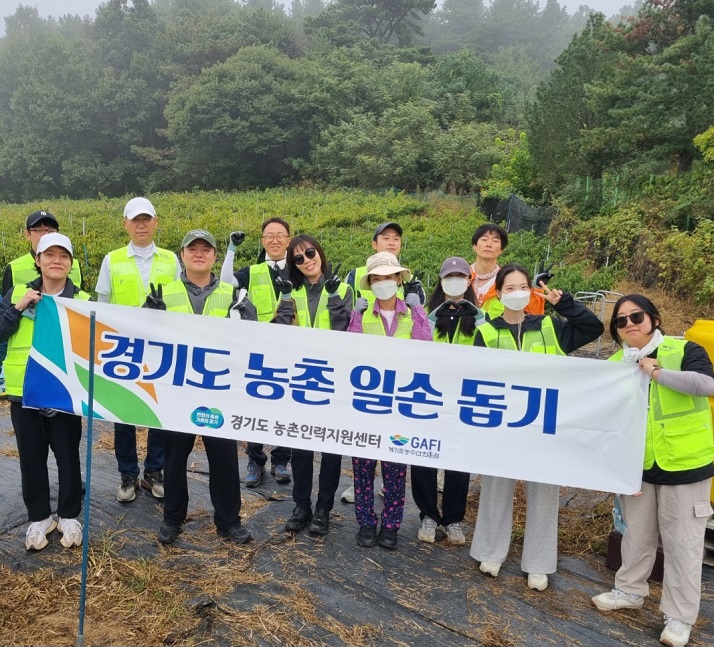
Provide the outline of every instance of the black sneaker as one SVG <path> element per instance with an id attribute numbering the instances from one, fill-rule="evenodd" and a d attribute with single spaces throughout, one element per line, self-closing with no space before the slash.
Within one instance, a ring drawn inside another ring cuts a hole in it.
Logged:
<path id="1" fill-rule="evenodd" d="M 329 511 L 321 508 L 316 508 L 314 515 L 309 527 L 309 531 L 311 534 L 322 535 L 326 535 L 329 530 Z"/>
<path id="2" fill-rule="evenodd" d="M 380 545 L 391 550 L 397 549 L 397 530 L 387 528 L 383 526 L 379 530 L 378 541 L 379 545 Z"/>
<path id="3" fill-rule="evenodd" d="M 161 543 L 167 545 L 173 544 L 177 537 L 180 532 L 180 527 L 163 522 L 160 527 L 158 533 L 158 538 Z"/>
<path id="4" fill-rule="evenodd" d="M 291 474 L 287 466 L 283 464 L 275 464 L 271 466 L 271 473 L 274 477 L 277 482 L 282 484 L 285 483 L 289 483 L 291 480 Z"/>
<path id="5" fill-rule="evenodd" d="M 359 546 L 366 547 L 374 547 L 377 542 L 377 534 L 375 526 L 361 526 L 356 536 L 356 541 Z"/>
<path id="6" fill-rule="evenodd" d="M 133 501 L 136 497 L 136 492 L 139 487 L 138 478 L 130 474 L 121 474 L 121 483 L 118 487 L 116 493 L 116 499 L 120 502 L 125 503 Z"/>
<path id="7" fill-rule="evenodd" d="M 217 534 L 221 537 L 231 542 L 238 544 L 244 544 L 250 541 L 252 537 L 248 530 L 240 525 L 234 526 L 227 529 L 217 529 Z"/>
<path id="8" fill-rule="evenodd" d="M 312 512 L 309 508 L 303 508 L 296 506 L 286 524 L 285 529 L 288 532 L 298 532 L 305 528 L 309 524 L 313 517 Z"/>
<path id="9" fill-rule="evenodd" d="M 164 498 L 164 485 L 163 474 L 161 470 L 144 472 L 144 476 L 140 483 L 141 487 L 151 493 L 155 498 L 162 499 Z"/>

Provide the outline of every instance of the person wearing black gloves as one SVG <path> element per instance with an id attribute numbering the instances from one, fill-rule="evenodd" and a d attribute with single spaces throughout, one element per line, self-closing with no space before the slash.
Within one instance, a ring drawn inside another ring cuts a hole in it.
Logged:
<path id="1" fill-rule="evenodd" d="M 243 268 L 234 273 L 233 268 L 236 249 L 245 241 L 245 232 L 235 231 L 230 234 L 226 256 L 221 269 L 221 280 L 239 289 L 246 289 L 251 303 L 256 307 L 259 322 L 269 322 L 275 317 L 279 294 L 275 282 L 278 277 L 288 278 L 285 255 L 290 239 L 290 230 L 288 222 L 276 216 L 263 222 L 261 238 L 262 250 L 257 263 Z M 263 444 L 248 442 L 246 449 L 248 461 L 245 483 L 247 487 L 254 488 L 260 485 L 264 476 L 267 459 Z M 288 466 L 291 455 L 291 448 L 273 447 L 271 454 L 271 473 L 278 483 L 290 483 L 291 475 Z"/>
<path id="2" fill-rule="evenodd" d="M 257 311 L 247 298 L 236 299 L 236 290 L 229 284 L 221 281 L 211 272 L 217 258 L 216 241 L 210 232 L 200 229 L 188 231 L 182 242 L 181 259 L 185 268 L 178 280 L 157 288 L 152 284 L 144 306 L 151 309 L 218 317 L 236 316 L 241 319 L 257 321 Z M 241 504 L 237 440 L 203 435 L 203 439 L 209 466 L 209 489 L 214 511 L 214 520 L 218 535 L 233 543 L 242 544 L 251 540 L 251 535 L 241 524 L 240 512 Z M 195 442 L 196 434 L 166 431 L 163 436 L 165 461 L 164 476 L 166 486 L 163 521 L 158 532 L 159 542 L 171 545 L 176 539 L 187 516 L 189 497 L 186 471 L 187 461 Z"/>
<path id="3" fill-rule="evenodd" d="M 299 235 L 292 239 L 287 250 L 287 261 L 290 278 L 276 281 L 281 294 L 275 323 L 340 331 L 346 330 L 349 323 L 353 300 L 351 288 L 341 281 L 338 275 L 339 265 L 333 270 L 317 240 L 307 235 Z M 323 452 L 321 457 L 317 500 L 313 516 L 310 496 L 313 482 L 313 451 L 293 448 L 292 455 L 294 509 L 285 526 L 287 532 L 297 532 L 309 525 L 309 533 L 316 535 L 326 535 L 329 530 L 329 516 L 334 504 L 335 495 L 339 482 L 342 456 Z"/>
<path id="4" fill-rule="evenodd" d="M 578 303 L 567 293 L 557 289 L 551 290 L 542 281 L 539 286 L 543 292 L 536 292 L 532 286 L 528 271 L 517 263 L 510 263 L 501 268 L 496 276 L 495 283 L 498 297 L 504 308 L 503 314 L 477 327 L 474 342 L 476 346 L 545 354 L 566 355 L 596 339 L 603 333 L 604 325 L 588 308 Z M 522 570 L 527 573 L 529 588 L 541 591 L 548 587 L 548 575 L 557 571 L 557 553 L 559 490 L 557 485 L 526 482 L 527 516 L 521 563 Z M 480 563 L 479 570 L 496 578 L 510 547 L 515 479 L 482 475 L 480 496 L 475 530 L 470 555 Z M 552 305 L 560 318 L 527 314 L 525 310 L 534 294 L 538 294 Z"/>
<path id="5" fill-rule="evenodd" d="M 465 259 L 458 257 L 449 257 L 443 263 L 440 270 L 440 279 L 427 301 L 426 306 L 434 341 L 473 346 L 476 327 L 485 321 L 484 314 L 476 304 L 476 298 L 472 288 L 470 267 Z M 411 465 L 412 495 L 419 510 L 422 523 L 417 535 L 420 541 L 434 544 L 438 525 L 444 528 L 449 542 L 456 545 L 465 544 L 465 538 L 461 524 L 465 516 L 470 474 L 451 470 L 445 470 L 441 512 L 439 510 L 437 493 L 438 489 L 436 468 L 417 465 Z"/>

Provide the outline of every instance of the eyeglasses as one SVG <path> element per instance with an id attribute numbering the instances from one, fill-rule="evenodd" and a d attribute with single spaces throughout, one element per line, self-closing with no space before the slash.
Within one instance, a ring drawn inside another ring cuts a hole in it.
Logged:
<path id="1" fill-rule="evenodd" d="M 619 329 L 625 328 L 627 324 L 628 319 L 635 325 L 641 324 L 645 319 L 646 313 L 643 311 L 636 311 L 627 315 L 623 315 L 615 317 L 614 320 L 616 327 Z"/>
<path id="2" fill-rule="evenodd" d="M 263 235 L 262 238 L 263 241 L 270 242 L 276 241 L 280 243 L 284 242 L 288 237 L 286 234 L 270 234 L 266 235 Z"/>
<path id="3" fill-rule="evenodd" d="M 317 255 L 317 251 L 314 247 L 310 247 L 304 251 L 304 254 L 298 254 L 293 257 L 293 262 L 297 265 L 301 265 L 305 262 L 305 258 L 309 259 L 313 259 Z"/>
<path id="4" fill-rule="evenodd" d="M 55 233 L 59 230 L 55 229 L 46 227 L 37 227 L 33 228 L 30 228 L 28 231 L 32 233 L 40 233 L 42 234 Z"/>

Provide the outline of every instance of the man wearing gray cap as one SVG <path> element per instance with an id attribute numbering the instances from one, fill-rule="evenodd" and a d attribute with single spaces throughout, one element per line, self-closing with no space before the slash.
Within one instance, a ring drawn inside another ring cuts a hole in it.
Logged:
<path id="1" fill-rule="evenodd" d="M 242 290 L 238 299 L 231 284 L 220 281 L 212 271 L 217 257 L 216 241 L 211 233 L 202 229 L 188 231 L 182 240 L 181 259 L 185 268 L 179 279 L 163 287 L 151 285 L 145 306 L 152 309 L 218 317 L 236 316 L 241 319 L 257 321 L 257 312 Z M 218 535 L 233 543 L 242 544 L 250 541 L 251 535 L 241 524 L 240 512 L 241 506 L 237 440 L 205 435 L 203 439 L 209 466 L 209 489 L 214 511 L 214 521 Z M 174 543 L 187 516 L 189 497 L 186 469 L 187 461 L 196 439 L 196 434 L 166 431 L 163 437 L 166 488 L 163 521 L 158 533 L 158 540 L 167 546 Z"/>
<path id="2" fill-rule="evenodd" d="M 156 285 L 171 283 L 179 278 L 181 270 L 178 258 L 173 252 L 157 247 L 153 241 L 158 224 L 155 208 L 149 200 L 143 197 L 135 197 L 128 201 L 124 209 L 123 224 L 131 239 L 128 246 L 117 249 L 106 255 L 103 261 L 96 287 L 98 301 L 138 307 L 143 305 L 149 292 L 149 283 Z M 164 498 L 163 471 L 163 451 L 162 430 L 149 429 L 146 458 L 144 464 L 144 477 L 139 484 L 139 471 L 136 442 L 136 426 L 116 422 L 114 438 L 115 450 L 121 481 L 116 493 L 117 500 L 124 503 L 134 501 L 139 485 L 150 492 L 156 498 Z"/>

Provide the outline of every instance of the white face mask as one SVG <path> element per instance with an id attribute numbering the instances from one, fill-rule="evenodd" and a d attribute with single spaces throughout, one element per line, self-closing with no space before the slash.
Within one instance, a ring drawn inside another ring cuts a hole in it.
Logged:
<path id="1" fill-rule="evenodd" d="M 370 288 L 377 299 L 384 300 L 388 300 L 396 294 L 397 290 L 397 280 L 384 280 L 372 284 Z"/>
<path id="2" fill-rule="evenodd" d="M 469 282 L 468 278 L 454 277 L 449 277 L 441 279 L 441 285 L 445 294 L 450 297 L 457 297 L 462 295 L 466 292 Z"/>
<path id="3" fill-rule="evenodd" d="M 511 310 L 518 311 L 523 310 L 529 303 L 531 296 L 531 292 L 528 290 L 518 290 L 505 294 L 501 294 L 500 300 L 503 305 Z"/>

